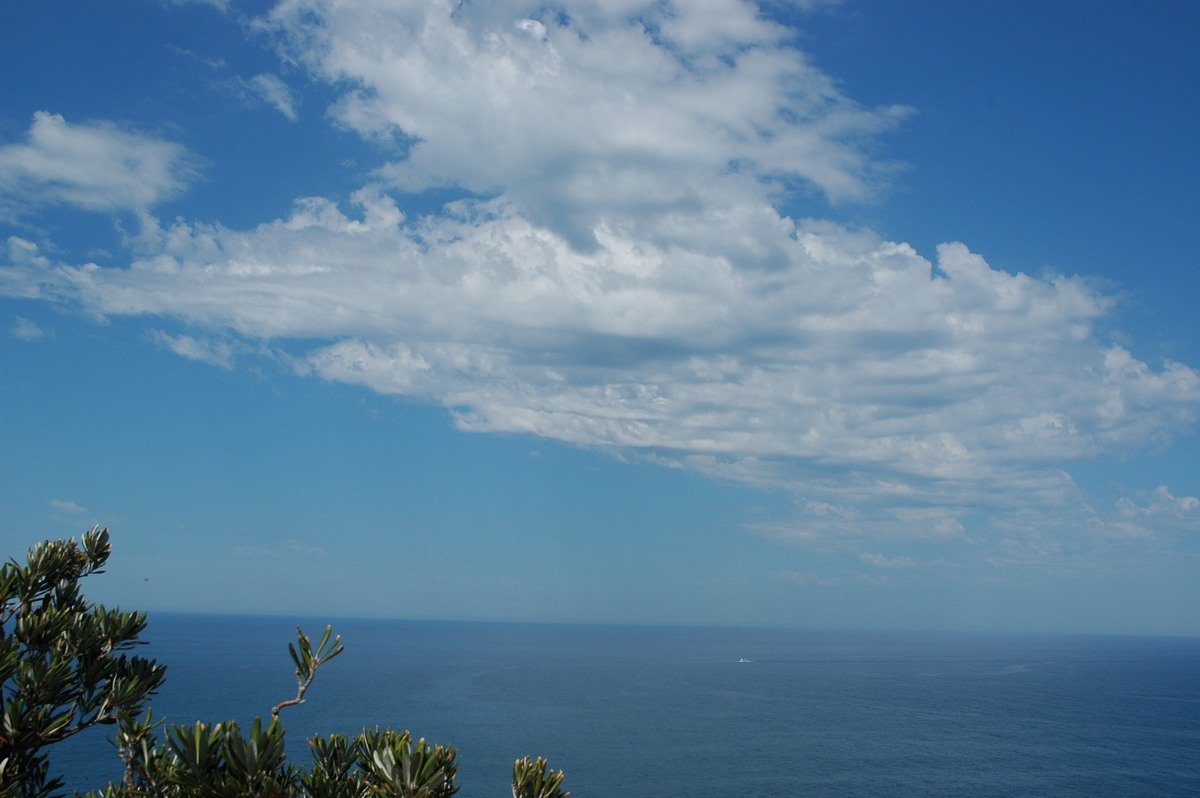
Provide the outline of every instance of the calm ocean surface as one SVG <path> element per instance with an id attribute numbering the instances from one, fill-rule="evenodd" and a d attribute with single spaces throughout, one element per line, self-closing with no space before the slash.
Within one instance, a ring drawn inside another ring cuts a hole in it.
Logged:
<path id="1" fill-rule="evenodd" d="M 460 798 L 508 797 L 511 763 L 520 756 L 546 756 L 576 798 L 663 796 L 1193 796 L 1200 795 L 1200 638 L 1066 637 L 342 620 L 332 621 L 347 650 L 321 670 L 305 705 L 283 710 L 293 761 L 308 764 L 304 738 L 315 731 L 356 733 L 363 726 L 396 726 L 460 749 Z M 298 621 L 280 618 L 152 614 L 145 653 L 169 665 L 167 684 L 153 703 L 157 714 L 182 722 L 268 715 L 272 705 L 295 694 L 286 646 Z M 75 789 L 91 789 L 120 774 L 105 729 L 61 748 L 54 763 Z M 306 631 L 317 638 L 326 621 L 300 620 Z"/>

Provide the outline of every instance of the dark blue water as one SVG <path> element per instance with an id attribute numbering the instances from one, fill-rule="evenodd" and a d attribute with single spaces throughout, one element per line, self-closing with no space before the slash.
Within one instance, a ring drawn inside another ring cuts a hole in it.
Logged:
<path id="1" fill-rule="evenodd" d="M 283 710 L 293 759 L 308 763 L 304 737 L 316 731 L 355 733 L 365 726 L 396 726 L 460 749 L 462 798 L 509 795 L 508 778 L 514 758 L 542 755 L 568 775 L 564 786 L 579 798 L 651 796 L 1141 796 L 1200 795 L 1200 638 L 1028 637 L 991 635 L 491 624 L 335 620 L 347 651 L 322 669 L 305 705 Z M 286 647 L 296 624 L 286 618 L 153 615 L 145 652 L 170 665 L 167 682 L 154 707 L 175 722 L 232 718 L 245 722 L 296 692 Z M 71 787 L 92 788 L 120 773 L 102 732 L 59 753 L 58 766 L 71 774 Z M 309 620 L 304 629 L 315 637 L 325 622 Z"/>

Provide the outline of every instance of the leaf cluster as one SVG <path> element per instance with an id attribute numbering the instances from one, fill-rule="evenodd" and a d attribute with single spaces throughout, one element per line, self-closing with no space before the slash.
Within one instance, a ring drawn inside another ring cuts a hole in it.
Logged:
<path id="1" fill-rule="evenodd" d="M 512 798 L 565 798 L 570 794 L 561 790 L 561 785 L 564 779 L 563 771 L 550 771 L 547 761 L 540 757 L 535 760 L 526 757 L 514 763 L 512 782 Z"/>
<path id="2" fill-rule="evenodd" d="M 112 724 L 139 712 L 165 679 L 165 665 L 125 653 L 144 641 L 137 640 L 147 623 L 145 613 L 121 611 L 87 603 L 78 582 L 90 574 L 101 573 L 111 550 L 108 530 L 95 527 L 80 539 L 45 541 L 29 551 L 25 566 L 11 560 L 0 566 L 0 798 L 42 798 L 61 788 L 61 779 L 50 775 L 46 748 L 97 724 Z"/>
<path id="3" fill-rule="evenodd" d="M 126 775 L 121 785 L 111 784 L 88 798 L 132 798 L 139 796 L 226 798 L 249 796 L 267 798 L 450 798 L 459 788 L 454 783 L 457 767 L 457 750 L 412 739 L 411 733 L 389 730 L 365 731 L 352 739 L 343 734 L 310 739 L 312 763 L 308 770 L 288 763 L 284 751 L 285 729 L 277 719 L 265 724 L 257 717 L 245 733 L 236 722 L 169 726 L 163 744 L 146 743 L 154 738 L 149 718 L 123 724 L 117 741 L 126 759 Z"/>

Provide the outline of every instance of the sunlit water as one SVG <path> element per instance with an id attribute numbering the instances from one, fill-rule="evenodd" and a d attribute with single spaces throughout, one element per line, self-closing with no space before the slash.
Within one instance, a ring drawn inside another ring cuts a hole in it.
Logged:
<path id="1" fill-rule="evenodd" d="M 568 774 L 564 786 L 579 798 L 651 796 L 1069 796 L 1200 795 L 1200 639 L 1016 636 L 725 629 L 437 623 L 335 620 L 347 651 L 322 669 L 305 705 L 284 709 L 292 758 L 307 764 L 305 737 L 315 731 L 355 733 L 364 726 L 394 726 L 460 748 L 460 797 L 507 796 L 512 760 L 541 754 Z M 170 665 L 166 687 L 154 701 L 155 711 L 177 722 L 234 718 L 244 723 L 296 692 L 286 645 L 297 624 L 289 619 L 155 614 L 142 652 Z M 75 789 L 94 788 L 120 772 L 105 729 L 62 748 L 55 761 Z M 304 631 L 318 634 L 325 622 L 308 620 Z"/>

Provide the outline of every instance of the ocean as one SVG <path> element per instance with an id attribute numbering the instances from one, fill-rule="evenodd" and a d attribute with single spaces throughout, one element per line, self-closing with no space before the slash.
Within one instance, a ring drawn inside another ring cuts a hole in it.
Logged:
<path id="1" fill-rule="evenodd" d="M 526 755 L 547 757 L 575 798 L 879 796 L 1200 796 L 1200 638 L 1181 638 L 973 634 L 300 619 L 154 613 L 141 652 L 169 665 L 166 686 L 152 702 L 157 714 L 179 723 L 230 718 L 245 723 L 296 692 L 287 646 L 298 623 L 315 638 L 330 621 L 347 650 L 320 670 L 304 704 L 283 710 L 291 759 L 307 765 L 306 736 L 391 725 L 460 749 L 460 798 L 508 797 L 512 760 Z M 72 789 L 92 789 L 121 773 L 105 727 L 62 744 L 53 761 Z"/>

